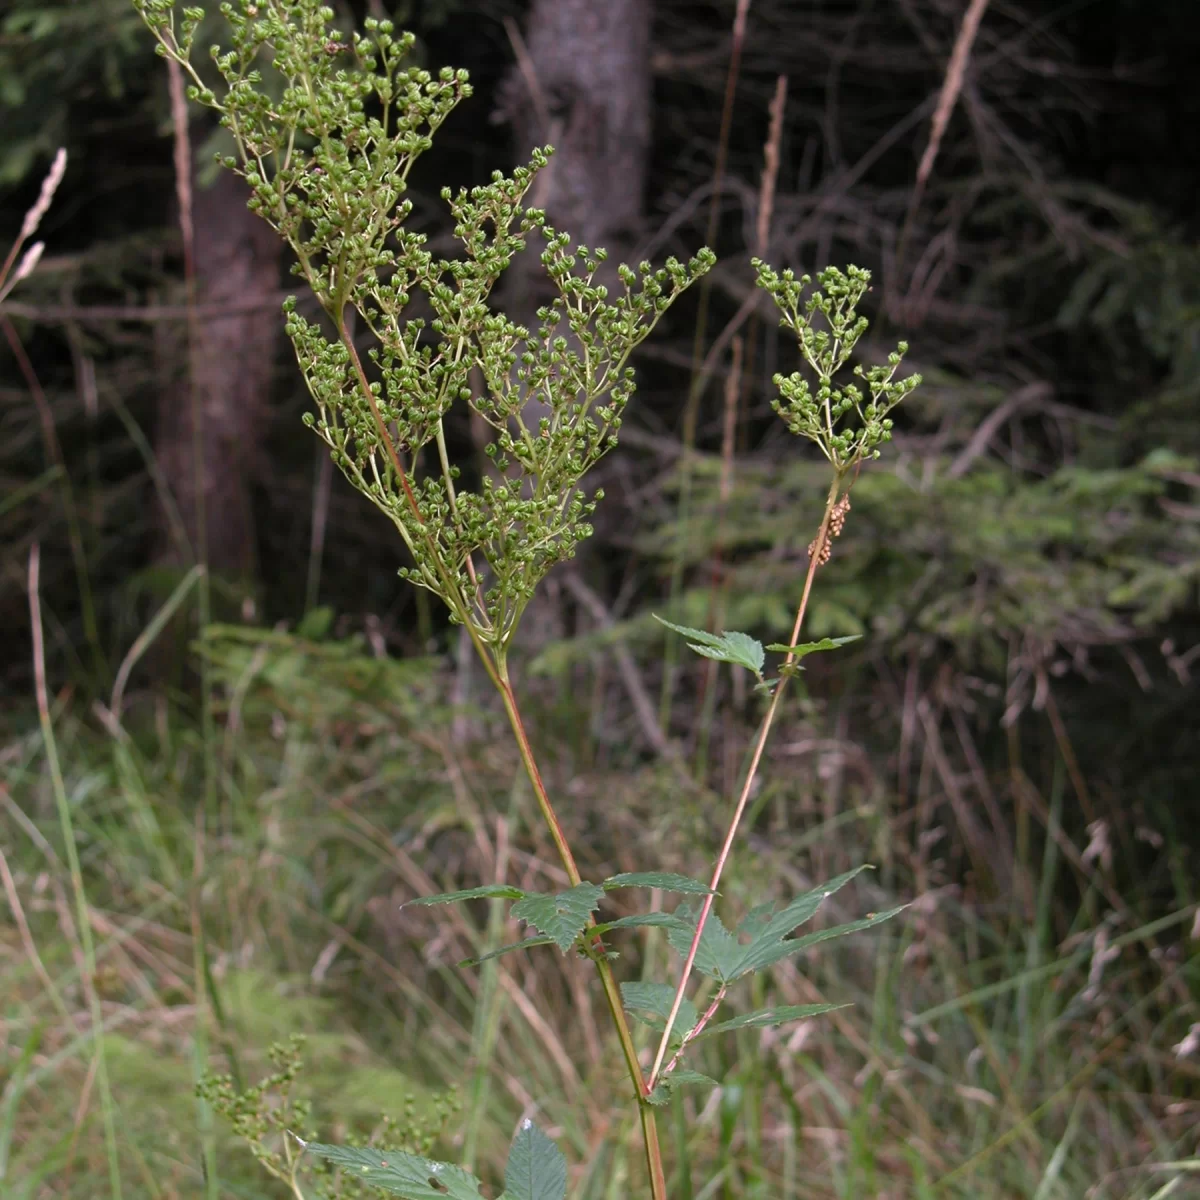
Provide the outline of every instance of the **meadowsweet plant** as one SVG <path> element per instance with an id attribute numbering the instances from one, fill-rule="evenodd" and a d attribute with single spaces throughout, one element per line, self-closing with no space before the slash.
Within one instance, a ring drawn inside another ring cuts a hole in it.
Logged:
<path id="1" fill-rule="evenodd" d="M 736 1029 L 775 1025 L 828 1011 L 829 1005 L 775 1007 L 720 1019 L 730 989 L 812 944 L 884 921 L 891 911 L 805 936 L 791 936 L 855 870 L 775 909 L 757 907 L 730 931 L 711 909 L 787 681 L 808 653 L 834 649 L 847 639 L 798 642 L 813 577 L 845 519 L 854 470 L 890 435 L 887 414 L 917 382 L 893 382 L 899 353 L 884 368 L 854 368 L 867 390 L 834 384 L 866 326 L 855 310 L 868 284 L 865 271 L 826 271 L 806 301 L 807 280 L 757 264 L 759 285 L 771 293 L 818 383 L 814 392 L 801 374 L 779 379 L 778 410 L 793 431 L 818 443 L 835 474 L 790 640 L 765 647 L 750 635 L 675 627 L 699 654 L 752 671 L 768 705 L 713 876 L 703 881 L 654 870 L 584 881 L 535 759 L 510 676 L 507 656 L 523 612 L 544 576 L 592 532 L 587 520 L 602 494 L 586 490 L 585 475 L 615 443 L 634 385 L 629 357 L 678 295 L 714 264 L 705 249 L 688 263 L 619 268 L 617 295 L 593 282 L 604 252 L 572 245 L 523 199 L 552 149 L 538 151 L 529 165 L 469 191 L 443 192 L 462 250 L 453 258 L 437 258 L 407 225 L 406 182 L 413 163 L 470 87 L 463 71 L 428 72 L 404 64 L 414 40 L 373 19 L 348 38 L 330 25 L 334 14 L 313 0 L 242 0 L 220 6 L 231 32 L 228 49 L 212 48 L 215 89 L 191 58 L 204 12 L 162 0 L 133 0 L 166 56 L 191 75 L 193 99 L 216 110 L 238 150 L 221 161 L 247 181 L 250 206 L 286 240 L 321 316 L 288 299 L 284 323 L 316 406 L 307 419 L 351 483 L 391 519 L 411 558 L 403 577 L 439 596 L 469 635 L 505 707 L 521 757 L 569 881 L 566 890 L 543 894 L 499 883 L 415 900 L 418 906 L 506 898 L 529 936 L 488 956 L 547 947 L 588 959 L 598 974 L 640 1119 L 650 1196 L 666 1200 L 666 1184 L 655 1113 L 677 1087 L 715 1084 L 686 1064 L 697 1042 Z M 415 1200 L 480 1198 L 480 1182 L 460 1167 L 426 1158 L 427 1147 L 334 1146 L 304 1139 L 294 1130 L 294 1147 L 262 1153 L 264 1164 L 301 1195 L 295 1174 L 300 1150 L 359 1184 Z M 566 1159 L 545 1133 L 526 1121 L 512 1141 L 503 1200 L 563 1200 L 568 1185 Z M 488 302 L 499 277 L 530 240 L 542 246 L 541 261 L 557 293 L 532 330 L 517 325 Z M 617 981 L 606 936 L 612 929 L 659 926 L 684 963 L 675 982 Z M 491 471 L 471 490 L 450 457 L 443 424 L 454 405 L 467 406 L 491 428 Z M 685 897 L 673 911 L 604 918 L 606 896 L 626 889 L 658 889 Z M 243 1103 L 218 1087 L 214 1093 L 252 1142 L 264 1134 L 255 1095 Z M 655 1031 L 658 1050 L 643 1064 L 631 1031 L 631 1018 Z M 696 971 L 715 984 L 703 1012 L 687 994 Z M 775 672 L 766 670 L 767 651 L 784 655 Z"/>

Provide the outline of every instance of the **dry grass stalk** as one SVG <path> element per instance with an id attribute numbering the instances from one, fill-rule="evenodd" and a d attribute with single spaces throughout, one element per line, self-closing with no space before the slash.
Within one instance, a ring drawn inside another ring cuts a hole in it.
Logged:
<path id="1" fill-rule="evenodd" d="M 168 59 L 168 79 L 171 111 L 174 134 L 174 162 L 176 190 L 185 266 L 185 274 L 190 286 L 194 278 L 194 240 L 191 157 L 186 100 L 182 70 L 177 63 Z"/>
<path id="2" fill-rule="evenodd" d="M 646 690 L 635 660 L 624 641 L 617 641 L 612 648 L 620 676 L 647 742 L 657 754 L 674 762 L 678 761 L 677 753 L 660 725 L 652 702 Z M 602 629 L 611 629 L 614 623 L 611 615 L 601 599 L 576 572 L 564 576 L 564 584 L 578 602 L 584 606 Z"/>
<path id="3" fill-rule="evenodd" d="M 25 243 L 37 230 L 49 209 L 56 191 L 65 173 L 68 152 L 60 147 L 43 182 L 37 199 L 25 215 L 18 235 L 0 268 L 0 302 L 4 299 L 20 281 L 32 274 L 44 250 L 44 243 L 40 241 L 33 244 L 23 255 L 12 278 L 8 278 L 17 257 Z"/>
<path id="4" fill-rule="evenodd" d="M 769 247 L 769 235 L 778 176 L 784 112 L 786 104 L 788 81 L 787 75 L 780 74 L 777 79 L 775 92 L 769 108 L 770 122 L 768 137 L 764 150 L 764 168 L 760 190 L 756 229 L 756 254 L 760 257 L 765 257 Z"/>
<path id="5" fill-rule="evenodd" d="M 929 140 L 918 168 L 912 205 L 913 211 L 918 206 L 929 178 L 950 118 L 962 89 L 967 63 L 989 0 L 972 0 L 955 43 L 933 118 Z"/>
<path id="6" fill-rule="evenodd" d="M 914 188 L 900 239 L 897 260 L 899 266 L 902 262 L 912 224 L 919 208 L 951 116 L 962 90 L 966 69 L 977 34 L 989 0 L 971 0 L 950 57 L 946 73 L 933 115 L 929 139 L 918 167 Z"/>

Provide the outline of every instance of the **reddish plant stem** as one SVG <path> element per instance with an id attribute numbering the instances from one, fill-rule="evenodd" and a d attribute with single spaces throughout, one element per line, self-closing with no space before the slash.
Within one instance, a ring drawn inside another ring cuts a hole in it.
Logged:
<path id="1" fill-rule="evenodd" d="M 392 439 L 388 432 L 355 347 L 344 320 L 339 315 L 338 324 L 339 337 L 349 354 L 359 386 L 372 414 L 377 432 L 400 482 L 416 521 L 424 529 L 425 523 Z"/>
<path id="2" fill-rule="evenodd" d="M 694 1027 L 683 1037 L 680 1047 L 662 1072 L 663 1076 L 669 1075 L 676 1067 L 689 1044 L 697 1038 L 715 1015 L 727 992 L 727 987 L 723 985 L 718 990 L 716 995 L 706 1011 L 699 1019 Z"/>
<path id="3" fill-rule="evenodd" d="M 441 561 L 394 443 L 388 431 L 344 318 L 340 314 L 337 321 L 339 336 L 349 355 L 359 387 L 370 409 L 377 433 L 400 483 L 413 516 L 424 537 L 434 562 Z M 478 640 L 468 612 L 460 613 L 488 669 L 489 676 L 495 681 L 495 675 Z M 446 572 L 441 581 L 447 589 L 446 598 L 458 595 L 457 581 Z M 478 597 L 479 587 L 472 558 L 468 555 L 466 562 L 468 573 Z M 479 603 L 480 611 L 484 617 L 482 602 Z M 451 490 L 451 503 L 455 499 Z M 447 485 L 451 487 L 448 473 Z"/>
<path id="4" fill-rule="evenodd" d="M 760 728 L 750 764 L 710 882 L 710 890 L 703 900 L 696 929 L 646 1087 L 646 1095 L 658 1084 L 668 1045 L 670 1033 L 678 1014 L 695 961 L 703 932 L 743 814 L 751 793 L 768 737 L 775 719 L 789 676 L 788 668 L 794 661 L 793 653 L 789 651 L 779 680 Z M 797 645 L 816 571 L 829 537 L 829 529 L 844 474 L 837 471 L 829 491 L 822 521 L 811 550 L 806 578 L 789 645 Z"/>

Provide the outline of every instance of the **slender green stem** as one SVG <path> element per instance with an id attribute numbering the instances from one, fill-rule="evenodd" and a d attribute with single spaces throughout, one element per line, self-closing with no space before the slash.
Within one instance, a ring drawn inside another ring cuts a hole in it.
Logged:
<path id="1" fill-rule="evenodd" d="M 629 1074 L 638 1099 L 645 1152 L 650 1179 L 652 1200 L 666 1200 L 666 1184 L 655 1114 L 645 1098 L 649 1094 L 625 1013 L 618 985 L 602 947 L 597 944 L 589 955 L 596 966 Z M 539 808 L 572 886 L 577 886 L 582 880 L 576 861 L 549 796 L 525 729 L 508 673 L 506 661 L 501 658 L 490 672 L 503 700 L 524 766 L 532 784 Z M 486 665 L 493 666 L 484 656 Z M 589 918 L 589 927 L 595 923 Z"/>
<path id="2" fill-rule="evenodd" d="M 70 804 L 67 797 L 50 712 L 45 670 L 45 654 L 39 591 L 40 577 L 40 547 L 35 543 L 30 552 L 28 577 L 36 698 L 44 746 L 68 864 L 86 976 L 82 982 L 89 1004 L 95 1052 L 96 1074 L 102 1108 L 110 1191 L 114 1200 L 120 1200 L 122 1192 L 113 1105 L 103 1041 L 103 1019 L 96 987 L 96 957 L 89 909 L 73 827 Z"/>
<path id="3" fill-rule="evenodd" d="M 177 57 L 168 56 L 168 79 L 174 138 L 174 168 L 183 256 L 186 312 L 187 388 L 194 498 L 194 566 L 200 568 L 196 591 L 196 616 L 201 637 L 212 621 L 212 598 L 209 565 L 204 396 L 200 395 L 202 336 L 197 306 L 197 275 L 195 257 L 192 179 L 192 157 L 183 74 Z M 200 712 L 203 753 L 204 804 L 197 816 L 197 835 L 193 844 L 195 867 L 201 862 L 205 839 L 209 831 L 219 832 L 221 823 L 217 782 L 217 756 L 211 664 L 207 655 L 199 656 Z M 220 1184 L 211 1106 L 198 1096 L 196 1104 L 207 1200 L 217 1200 Z M 205 973 L 196 970 L 196 1018 L 192 1049 L 193 1064 L 197 1080 L 205 1067 L 208 1050 L 208 1033 L 212 1015 Z M 198 904 L 199 883 L 192 879 L 193 958 L 196 969 L 203 964 L 205 948 L 203 918 Z M 227 832 L 233 832 L 231 815 Z"/>

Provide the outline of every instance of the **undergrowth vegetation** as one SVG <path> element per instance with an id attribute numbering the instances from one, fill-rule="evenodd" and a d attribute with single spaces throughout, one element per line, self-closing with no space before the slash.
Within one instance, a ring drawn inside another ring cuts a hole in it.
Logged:
<path id="1" fill-rule="evenodd" d="M 216 1143 L 223 1195 L 276 1195 L 222 1123 L 198 1132 L 192 1098 L 198 990 L 212 996 L 211 1064 L 246 1090 L 272 1073 L 267 1047 L 307 1034 L 294 1092 L 327 1142 L 384 1136 L 384 1113 L 402 1126 L 392 1145 L 419 1144 L 411 1126 L 438 1127 L 437 1156 L 464 1163 L 493 1184 L 517 1119 L 530 1114 L 555 1136 L 571 1163 L 571 1195 L 589 1200 L 625 1196 L 644 1177 L 622 1071 L 611 1063 L 585 963 L 550 955 L 493 960 L 470 972 L 456 967 L 520 936 L 499 900 L 455 909 L 449 923 L 400 904 L 414 895 L 501 879 L 548 892 L 563 884 L 516 753 L 485 739 L 467 751 L 453 741 L 436 666 L 378 660 L 364 647 L 242 629 L 207 639 L 222 678 L 221 827 L 194 857 L 201 738 L 192 719 L 168 706 L 138 708 L 119 739 L 65 714 L 57 724 L 97 938 L 97 972 L 126 1196 L 185 1197 L 202 1193 L 203 1136 Z M 747 853 L 734 857 L 723 890 L 734 911 L 759 902 L 769 872 L 790 895 L 870 858 L 881 870 L 830 901 L 833 922 L 916 895 L 919 901 L 863 943 L 839 942 L 780 968 L 732 1011 L 769 1004 L 850 1003 L 828 1016 L 777 1030 L 750 1029 L 699 1046 L 694 1065 L 722 1082 L 716 1093 L 681 1092 L 663 1131 L 673 1197 L 1150 1196 L 1176 1176 L 1166 1165 L 1194 1154 L 1196 1071 L 1175 1053 L 1197 1011 L 1182 949 L 1195 914 L 1194 880 L 1175 872 L 1179 890 L 1166 917 L 1146 919 L 1139 897 L 1110 897 L 1103 857 L 1080 861 L 1060 831 L 1069 786 L 1060 769 L 1028 793 L 1034 835 L 1011 862 L 1012 886 L 983 897 L 946 883 L 949 833 L 934 816 L 951 801 L 935 777 L 925 781 L 914 812 L 855 762 L 854 747 L 792 725 L 750 816 Z M 90 1035 L 79 1024 L 78 942 L 55 851 L 38 832 L 52 805 L 36 734 L 8 746 L 4 767 L 5 865 L 24 920 L 4 928 L 4 1007 L 10 1062 L 0 1143 L 6 1196 L 92 1197 L 104 1172 L 105 1144 L 92 1089 Z M 683 871 L 710 847 L 718 798 L 682 789 L 668 767 L 581 768 L 599 748 L 548 744 L 547 779 L 570 800 L 564 820 L 592 878 L 643 868 L 646 857 Z M 669 949 L 628 932 L 616 942 L 626 978 L 660 972 Z M 209 953 L 203 981 L 194 976 L 194 937 L 202 930 Z M 1172 873 L 1171 848 L 1158 845 L 1146 874 Z M 586 688 L 596 665 L 573 668 L 571 687 Z"/>
<path id="2" fill-rule="evenodd" d="M 206 566 L 180 572 L 113 672 L 87 585 L 88 550 L 62 457 L 0 512 L 62 487 L 87 644 L 66 687 L 48 680 L 46 643 L 75 656 L 42 593 L 40 539 L 31 531 L 27 570 L 34 695 L 0 746 L 0 876 L 9 916 L 0 930 L 0 1195 L 18 1197 L 350 1196 L 522 1200 L 735 1200 L 1183 1196 L 1199 1170 L 1200 895 L 1179 816 L 1177 759 L 1133 773 L 1116 766 L 1109 724 L 1089 742 L 1059 708 L 1086 711 L 1088 681 L 1120 658 L 1148 696 L 1164 672 L 1188 685 L 1190 657 L 1167 638 L 1146 666 L 1147 633 L 1187 609 L 1200 581 L 1195 462 L 1164 437 L 1080 466 L 1048 437 L 1001 466 L 987 454 L 997 421 L 937 462 L 951 408 L 998 398 L 945 370 L 898 378 L 903 355 L 866 336 L 867 270 L 753 268 L 797 370 L 772 374 L 776 434 L 733 464 L 744 339 L 732 339 L 722 454 L 708 458 L 688 443 L 657 485 L 658 518 L 623 536 L 631 578 L 672 578 L 664 603 L 614 614 L 572 573 L 582 627 L 520 662 L 518 628 L 543 578 L 560 576 L 603 512 L 600 480 L 635 392 L 630 357 L 674 303 L 716 265 L 710 250 L 598 282 L 604 252 L 575 246 L 526 201 L 551 153 L 482 187 L 441 195 L 454 217 L 454 250 L 407 229 L 409 169 L 469 89 L 465 73 L 409 66 L 414 40 L 373 19 L 347 39 L 313 0 L 226 3 L 231 43 L 208 70 L 191 59 L 203 12 L 135 0 L 179 86 L 220 115 L 251 205 L 289 245 L 310 295 L 284 304 L 284 325 L 317 411 L 307 419 L 348 481 L 385 517 L 423 599 L 420 646 L 436 651 L 427 596 L 440 599 L 462 637 L 459 657 L 393 657 L 376 629 L 353 635 L 325 608 L 273 627 L 215 621 Z M 1081 275 L 1059 318 L 1065 329 L 1135 311 L 1146 255 L 1104 257 Z M 490 292 L 529 240 L 557 294 L 527 330 L 493 307 Z M 135 680 L 154 643 L 176 637 L 195 602 L 194 682 L 180 691 Z M 1173 404 L 1187 391 L 1189 326 L 1149 317 Z M 1131 704 L 1127 740 L 1187 724 L 1159 700 Z M 496 695 L 463 702 L 464 650 L 473 650 Z M 457 417 L 482 423 L 488 443 L 478 463 L 448 433 Z M 35 273 L 40 247 L 0 267 L 0 296 Z M 64 173 L 61 154 L 20 236 L 28 241 Z M 996 409 L 1008 419 L 1048 396 L 1033 384 Z M 874 468 L 902 413 L 908 436 L 895 460 Z"/>

